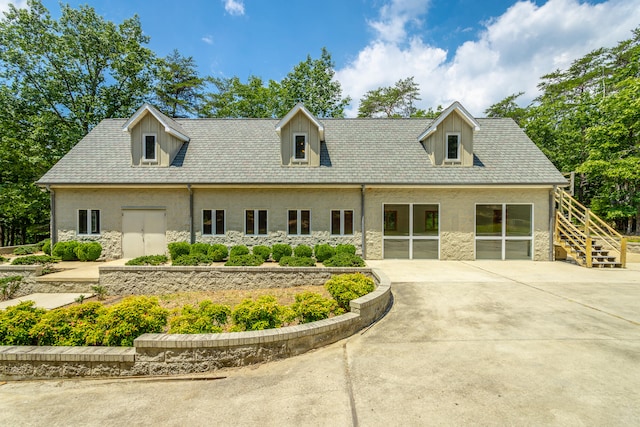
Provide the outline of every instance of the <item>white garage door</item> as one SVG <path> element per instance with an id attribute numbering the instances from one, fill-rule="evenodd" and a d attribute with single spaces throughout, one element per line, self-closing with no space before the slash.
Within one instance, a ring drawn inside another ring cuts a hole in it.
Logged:
<path id="1" fill-rule="evenodd" d="M 122 242 L 122 246 L 123 258 L 133 258 L 146 255 L 157 255 L 166 253 L 166 212 L 163 210 L 146 210 L 128 209 L 122 211 L 122 229 L 123 233 Z"/>

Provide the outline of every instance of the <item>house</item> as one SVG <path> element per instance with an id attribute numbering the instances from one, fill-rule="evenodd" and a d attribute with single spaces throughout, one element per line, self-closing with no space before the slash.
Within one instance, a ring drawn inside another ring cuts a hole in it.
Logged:
<path id="1" fill-rule="evenodd" d="M 249 245 L 341 243 L 355 244 L 365 259 L 398 258 L 456 260 L 493 259 L 552 260 L 553 189 L 566 183 L 565 179 L 511 118 L 476 119 L 457 101 L 435 119 L 317 119 L 300 103 L 281 119 L 171 119 L 146 103 L 131 118 L 103 120 L 37 182 L 50 191 L 52 240 L 97 240 L 103 245 L 105 258 L 116 258 L 165 253 L 169 242 L 182 241 Z"/>

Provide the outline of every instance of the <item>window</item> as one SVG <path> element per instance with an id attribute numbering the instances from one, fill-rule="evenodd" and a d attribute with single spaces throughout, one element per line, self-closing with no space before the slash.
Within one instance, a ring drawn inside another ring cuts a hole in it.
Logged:
<path id="1" fill-rule="evenodd" d="M 100 210 L 82 209 L 78 211 L 78 234 L 84 235 L 95 234 L 100 234 Z"/>
<path id="2" fill-rule="evenodd" d="M 254 210 L 245 210 L 245 234 L 250 235 L 267 235 L 267 210 Z"/>
<path id="3" fill-rule="evenodd" d="M 202 229 L 202 235 L 225 235 L 225 210 L 203 210 Z"/>
<path id="4" fill-rule="evenodd" d="M 460 134 L 456 133 L 448 133 L 446 136 L 446 161 L 460 161 Z"/>
<path id="5" fill-rule="evenodd" d="M 435 204 L 385 204 L 383 215 L 383 244 L 384 258 L 417 259 L 439 259 L 439 205 Z"/>
<path id="6" fill-rule="evenodd" d="M 293 235 L 310 235 L 310 210 L 288 210 L 288 234 Z"/>
<path id="7" fill-rule="evenodd" d="M 157 160 L 156 155 L 156 134 L 143 134 L 143 161 L 153 162 Z"/>
<path id="8" fill-rule="evenodd" d="M 533 234 L 532 230 L 533 218 L 533 206 L 529 204 L 478 204 L 476 208 L 476 259 L 531 259 Z"/>
<path id="9" fill-rule="evenodd" d="M 353 235 L 353 210 L 331 210 L 331 235 Z"/>
<path id="10" fill-rule="evenodd" d="M 306 138 L 307 140 L 306 134 L 294 134 L 294 161 L 302 162 L 307 161 L 307 143 Z"/>

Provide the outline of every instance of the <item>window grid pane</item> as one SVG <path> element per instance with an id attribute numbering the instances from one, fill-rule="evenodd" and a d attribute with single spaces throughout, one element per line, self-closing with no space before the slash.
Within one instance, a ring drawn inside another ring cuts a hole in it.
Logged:
<path id="1" fill-rule="evenodd" d="M 293 235 L 298 234 L 297 231 L 297 211 L 293 210 L 289 210 L 288 213 L 288 234 Z"/>
<path id="2" fill-rule="evenodd" d="M 151 135 L 147 135 L 146 137 L 145 135 L 145 159 L 153 160 L 156 158 L 155 149 L 155 136 Z"/>
<path id="3" fill-rule="evenodd" d="M 351 210 L 345 210 L 344 213 L 344 234 L 347 235 L 352 235 L 353 233 L 353 211 Z"/>
<path id="4" fill-rule="evenodd" d="M 309 235 L 310 233 L 310 211 L 308 210 L 304 210 L 300 211 L 301 216 L 300 227 L 300 233 L 303 235 Z"/>
<path id="5" fill-rule="evenodd" d="M 91 213 L 91 233 L 94 234 L 99 234 L 100 232 L 100 211 L 98 210 L 92 210 Z"/>
<path id="6" fill-rule="evenodd" d="M 304 135 L 296 135 L 295 138 L 295 159 L 300 160 L 304 160 L 306 157 L 305 147 L 306 143 L 306 139 Z"/>
<path id="7" fill-rule="evenodd" d="M 532 205 L 506 205 L 506 236 L 531 236 L 532 234 L 531 220 L 532 216 Z"/>
<path id="8" fill-rule="evenodd" d="M 341 211 L 337 210 L 332 210 L 331 213 L 331 234 L 333 235 L 337 235 L 341 234 Z"/>
<path id="9" fill-rule="evenodd" d="M 88 224 L 87 214 L 87 210 L 79 210 L 78 213 L 78 233 L 81 234 L 88 234 L 87 224 Z"/>
<path id="10" fill-rule="evenodd" d="M 259 211 L 258 212 L 258 234 L 265 235 L 267 234 L 267 211 L 265 210 L 261 210 Z"/>
<path id="11" fill-rule="evenodd" d="M 203 210 L 203 228 L 202 232 L 207 235 L 212 233 L 212 211 L 210 210 Z"/>
<path id="12" fill-rule="evenodd" d="M 255 234 L 254 231 L 254 211 L 252 210 L 247 210 L 246 213 L 246 222 L 245 226 L 247 235 L 251 235 Z"/>
<path id="13" fill-rule="evenodd" d="M 458 135 L 448 135 L 447 138 L 447 159 L 452 160 L 457 160 L 459 157 L 458 153 L 459 145 Z"/>
<path id="14" fill-rule="evenodd" d="M 502 236 L 502 205 L 476 205 L 476 236 Z"/>
<path id="15" fill-rule="evenodd" d="M 216 234 L 222 235 L 226 233 L 224 227 L 225 221 L 224 210 L 216 210 Z"/>

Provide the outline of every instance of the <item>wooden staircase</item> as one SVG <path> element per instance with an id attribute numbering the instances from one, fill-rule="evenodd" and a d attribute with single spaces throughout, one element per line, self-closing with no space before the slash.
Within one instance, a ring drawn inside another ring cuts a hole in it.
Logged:
<path id="1" fill-rule="evenodd" d="M 581 266 L 607 268 L 624 268 L 626 264 L 626 239 L 587 208 L 562 189 L 556 189 L 554 197 L 555 198 L 556 214 L 554 232 L 554 245 L 560 247 Z"/>

